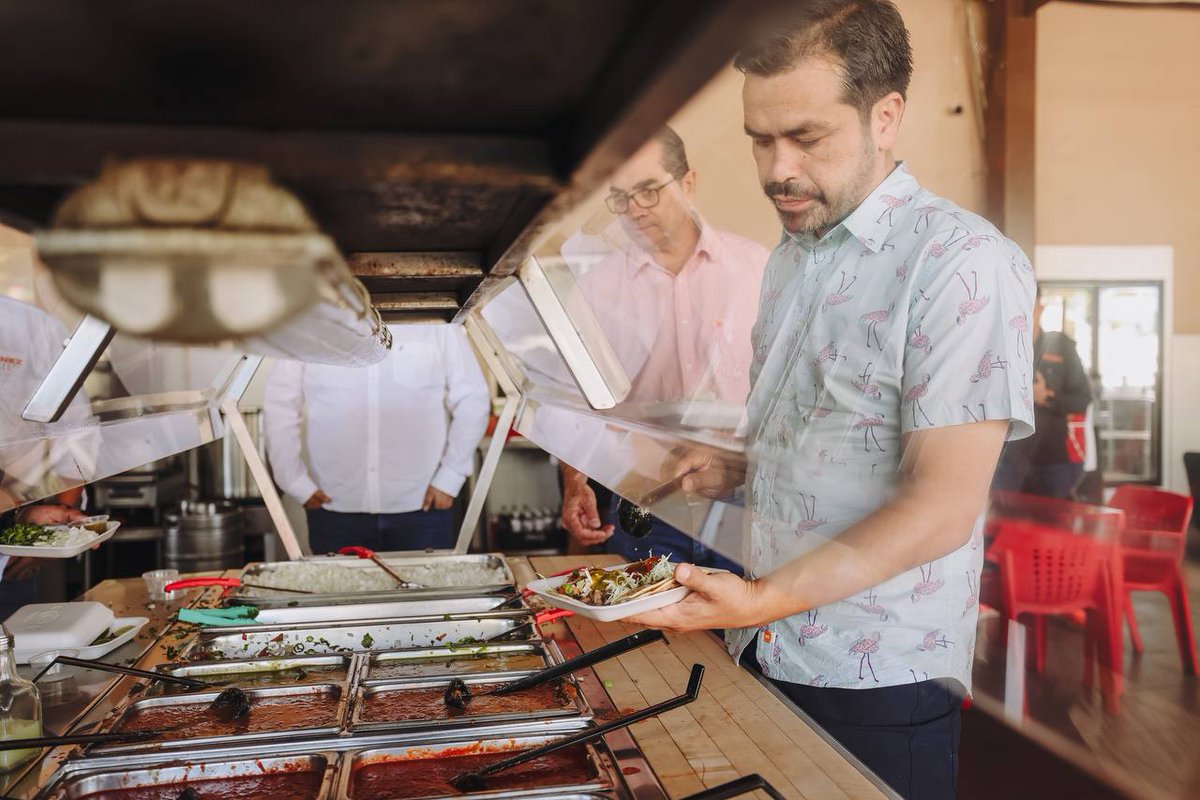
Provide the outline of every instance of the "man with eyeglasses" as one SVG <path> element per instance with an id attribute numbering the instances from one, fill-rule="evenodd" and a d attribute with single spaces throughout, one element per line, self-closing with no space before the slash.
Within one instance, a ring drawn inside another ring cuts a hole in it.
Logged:
<path id="1" fill-rule="evenodd" d="M 683 141 L 674 130 L 666 126 L 613 176 L 606 203 L 626 241 L 579 278 L 578 288 L 594 311 L 619 359 L 633 378 L 628 403 L 651 403 L 684 400 L 712 400 L 742 407 L 748 394 L 752 353 L 750 334 L 756 315 L 761 282 L 769 252 L 765 247 L 743 237 L 707 226 L 692 204 L 698 175 L 689 165 Z M 607 551 L 634 560 L 654 554 L 671 554 L 675 559 L 740 571 L 738 566 L 657 519 L 649 536 L 636 539 L 601 517 L 612 515 L 612 501 L 597 503 L 597 490 L 607 493 L 577 470 L 564 464 L 563 526 L 581 545 L 605 544 Z"/>

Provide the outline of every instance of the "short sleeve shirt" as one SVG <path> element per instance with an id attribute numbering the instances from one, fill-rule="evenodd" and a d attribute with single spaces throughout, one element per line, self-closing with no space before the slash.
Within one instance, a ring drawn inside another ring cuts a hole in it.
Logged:
<path id="1" fill-rule="evenodd" d="M 592 307 L 618 357 L 634 380 L 628 401 L 641 402 L 680 400 L 686 398 L 719 400 L 740 406 L 745 403 L 749 389 L 750 342 L 768 250 L 755 241 L 699 223 L 700 236 L 695 250 L 676 275 L 656 263 L 652 255 L 632 244 L 607 256 L 578 281 L 582 295 Z"/>
<path id="2" fill-rule="evenodd" d="M 1010 421 L 1009 439 L 1027 437 L 1033 429 L 1030 341 L 1035 279 L 1023 252 L 986 221 L 925 190 L 901 163 L 857 209 L 820 239 L 785 234 L 768 262 L 753 335 L 752 385 L 748 409 L 751 436 L 747 494 L 751 525 L 744 557 L 749 574 L 760 577 L 825 543 L 883 506 L 897 488 L 903 435 L 928 429 L 997 419 Z M 871 688 L 933 678 L 953 678 L 970 688 L 982 553 L 981 518 L 962 548 L 853 597 L 754 629 L 731 630 L 726 637 L 735 656 L 758 634 L 758 657 L 767 676 L 795 683 L 845 688 Z"/>

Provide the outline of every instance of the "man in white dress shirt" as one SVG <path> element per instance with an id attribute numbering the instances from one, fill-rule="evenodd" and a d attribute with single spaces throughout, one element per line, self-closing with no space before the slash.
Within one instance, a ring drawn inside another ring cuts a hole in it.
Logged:
<path id="1" fill-rule="evenodd" d="M 366 368 L 351 368 L 278 361 L 267 384 L 265 410 L 267 450 L 277 484 L 307 510 L 310 547 L 314 553 L 330 552 L 352 544 L 382 550 L 445 548 L 453 545 L 451 505 L 473 467 L 473 454 L 487 427 L 490 394 L 460 325 L 408 325 L 392 327 L 394 346 L 386 360 Z M 302 444 L 307 446 L 307 463 L 302 456 Z"/>
<path id="2" fill-rule="evenodd" d="M 86 454 L 72 451 L 66 438 L 59 440 L 54 436 L 91 424 L 90 405 L 84 390 L 78 391 L 59 422 L 44 424 L 22 420 L 22 411 L 59 355 L 68 333 L 57 319 L 37 306 L 0 294 L 0 509 L 20 504 L 32 497 L 50 497 L 42 502 L 24 505 L 10 512 L 0 513 L 0 531 L 16 523 L 47 525 L 62 524 L 87 516 L 77 508 L 83 492 L 78 486 L 58 494 L 58 490 L 81 482 L 78 465 L 86 460 Z M 0 619 L 23 605 L 38 600 L 37 560 L 23 557 L 11 559 L 0 554 Z"/>

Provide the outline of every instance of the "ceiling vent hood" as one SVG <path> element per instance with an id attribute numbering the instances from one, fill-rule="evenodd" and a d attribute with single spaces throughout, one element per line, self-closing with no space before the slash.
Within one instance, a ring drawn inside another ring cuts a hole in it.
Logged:
<path id="1" fill-rule="evenodd" d="M 369 363 L 384 357 L 391 338 L 371 305 L 367 291 L 351 272 L 332 239 L 320 231 L 300 200 L 272 180 L 265 167 L 243 162 L 178 158 L 143 158 L 105 165 L 97 179 L 71 193 L 56 210 L 49 229 L 35 232 L 39 252 L 64 298 L 80 310 L 104 321 L 122 333 L 182 344 L 233 344 L 243 351 L 343 364 L 350 353 L 355 363 Z"/>

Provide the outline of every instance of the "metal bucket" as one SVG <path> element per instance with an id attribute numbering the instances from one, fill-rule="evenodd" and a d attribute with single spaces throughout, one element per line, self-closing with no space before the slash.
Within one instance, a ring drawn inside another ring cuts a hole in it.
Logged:
<path id="1" fill-rule="evenodd" d="M 167 568 L 176 568 L 182 573 L 219 570 L 240 567 L 245 564 L 244 521 L 241 509 L 227 501 L 183 501 L 179 513 L 168 515 L 163 548 L 164 563 Z"/>
<path id="2" fill-rule="evenodd" d="M 199 450 L 201 490 L 206 496 L 231 499 L 251 499 L 260 498 L 261 494 L 255 482 L 232 430 L 227 429 L 224 437 L 209 444 Z M 243 408 L 241 412 L 251 438 L 261 458 L 266 461 L 265 438 L 263 434 L 263 412 L 261 408 Z"/>

